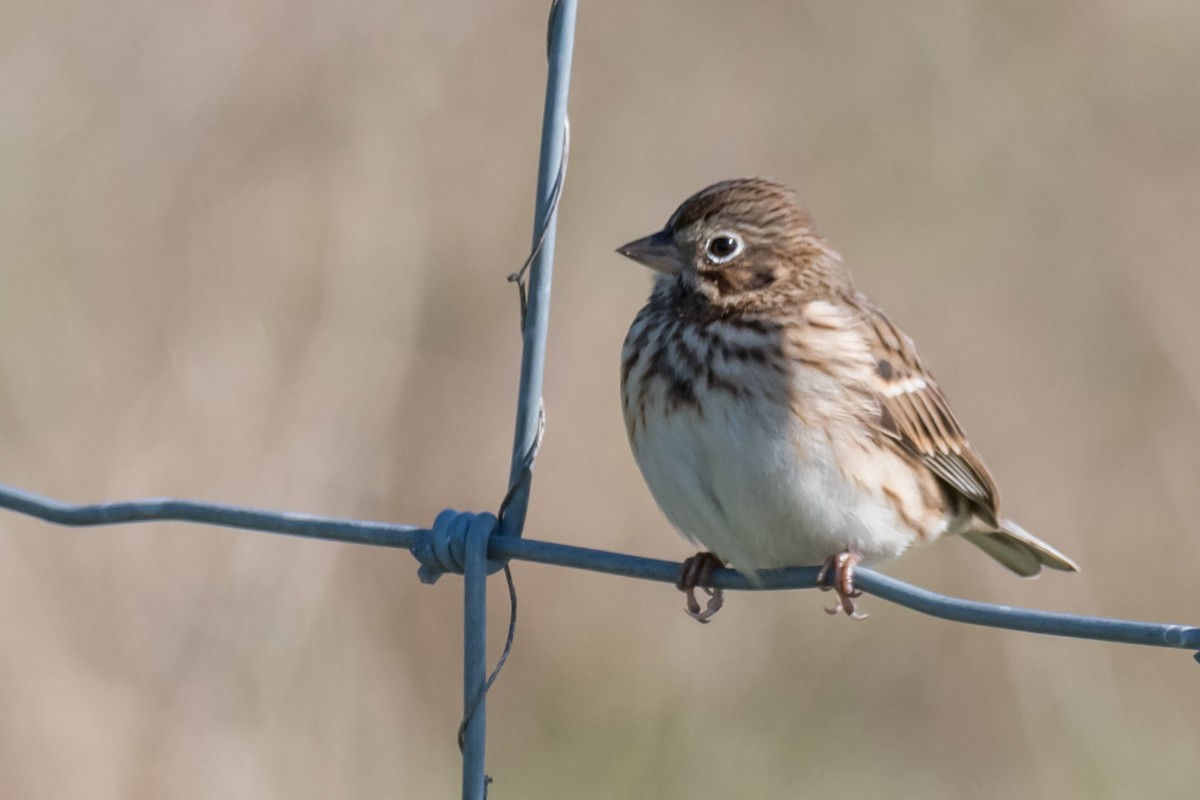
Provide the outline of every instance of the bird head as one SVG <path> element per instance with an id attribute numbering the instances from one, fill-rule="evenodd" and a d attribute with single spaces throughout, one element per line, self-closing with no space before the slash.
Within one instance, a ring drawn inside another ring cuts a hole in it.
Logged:
<path id="1" fill-rule="evenodd" d="M 765 179 L 753 178 L 725 181 L 709 186 L 685 200 L 660 231 L 617 248 L 617 252 L 658 272 L 660 281 L 677 281 L 717 304 L 755 304 L 772 295 L 789 294 L 831 271 L 830 260 L 840 268 L 840 261 L 816 234 L 810 216 L 796 203 L 787 187 Z"/>

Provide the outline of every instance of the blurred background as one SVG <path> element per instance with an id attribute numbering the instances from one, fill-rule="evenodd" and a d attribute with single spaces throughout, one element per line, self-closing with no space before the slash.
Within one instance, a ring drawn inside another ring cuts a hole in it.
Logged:
<path id="1" fill-rule="evenodd" d="M 504 282 L 528 251 L 545 74 L 545 2 L 281 2 L 10 0 L 0 17 L 0 481 L 76 502 L 166 495 L 428 526 L 441 508 L 496 509 L 506 486 L 520 348 L 516 291 Z M 759 173 L 794 185 L 863 288 L 916 338 L 1002 488 L 1009 514 L 1080 561 L 1084 573 L 1023 582 L 958 540 L 911 553 L 885 571 L 938 591 L 997 603 L 1200 625 L 1200 542 L 1192 503 L 1200 481 L 1200 5 L 1174 2 L 727 3 L 583 2 L 574 60 L 571 164 L 561 211 L 546 391 L 548 422 L 526 533 L 531 537 L 678 560 L 692 552 L 658 513 L 627 450 L 617 395 L 619 346 L 651 278 L 612 248 L 659 227 L 683 197 L 716 179 Z M 670 587 L 518 562 L 521 613 L 514 654 L 491 695 L 488 767 L 496 798 L 895 796 L 935 798 L 1186 798 L 1200 781 L 1200 672 L 1187 653 L 1044 638 L 939 622 L 867 597 L 865 623 L 825 616 L 818 593 L 734 594 L 713 625 L 695 625 Z M 5 798 L 437 798 L 459 793 L 461 580 L 419 585 L 409 553 L 180 525 L 67 530 L 0 513 L 0 794 Z M 508 600 L 493 581 L 493 656 L 503 639 Z"/>

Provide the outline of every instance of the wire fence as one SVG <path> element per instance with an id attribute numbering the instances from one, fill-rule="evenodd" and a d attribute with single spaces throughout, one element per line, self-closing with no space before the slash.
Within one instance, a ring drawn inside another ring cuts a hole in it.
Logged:
<path id="1" fill-rule="evenodd" d="M 0 484 L 0 507 L 65 526 L 82 527 L 148 522 L 177 521 L 351 543 L 409 549 L 419 562 L 419 580 L 430 584 L 446 573 L 464 575 L 464 711 L 458 737 L 463 759 L 462 796 L 467 800 L 485 799 L 490 779 L 485 772 L 486 695 L 512 647 L 517 617 L 517 596 L 508 563 L 512 559 L 674 584 L 680 572 L 679 563 L 522 538 L 535 461 L 544 428 L 542 392 L 557 214 L 566 172 L 569 136 L 566 113 L 577 7 L 577 0 L 552 0 L 547 33 L 548 74 L 531 253 L 522 268 L 508 277 L 518 287 L 523 345 L 516 425 L 508 490 L 496 514 L 444 510 L 429 527 L 343 519 L 174 499 L 148 499 L 86 505 L 67 503 Z M 855 572 L 855 588 L 921 613 L 953 621 L 1049 635 L 1192 650 L 1200 662 L 1200 627 L 1120 620 L 993 605 L 939 595 L 865 568 Z M 762 572 L 755 583 L 731 569 L 715 570 L 712 581 L 714 588 L 755 591 L 816 588 L 819 567 L 797 567 Z M 487 576 L 504 570 L 511 604 L 506 643 L 494 669 L 489 675 L 486 648 Z"/>

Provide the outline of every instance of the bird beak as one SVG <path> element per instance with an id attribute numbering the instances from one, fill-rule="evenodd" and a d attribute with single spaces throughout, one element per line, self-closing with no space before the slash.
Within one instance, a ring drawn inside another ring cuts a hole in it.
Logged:
<path id="1" fill-rule="evenodd" d="M 662 273 L 676 273 L 681 271 L 682 267 L 677 246 L 670 230 L 663 230 L 648 236 L 628 243 L 618 248 L 616 252 L 650 268 Z"/>

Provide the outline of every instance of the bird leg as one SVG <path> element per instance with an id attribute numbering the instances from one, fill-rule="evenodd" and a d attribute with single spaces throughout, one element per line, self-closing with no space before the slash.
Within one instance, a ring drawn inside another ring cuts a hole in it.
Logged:
<path id="1" fill-rule="evenodd" d="M 835 591 L 838 599 L 833 607 L 825 609 L 828 614 L 835 615 L 841 611 L 851 618 L 857 620 L 865 618 L 869 615 L 858 613 L 853 599 L 861 596 L 862 592 L 854 588 L 853 581 L 854 570 L 862 561 L 861 554 L 847 550 L 831 556 L 826 560 L 817 578 L 818 587 L 823 591 Z"/>
<path id="2" fill-rule="evenodd" d="M 724 566 L 724 561 L 711 552 L 700 552 L 682 562 L 676 585 L 679 590 L 684 592 L 686 597 L 686 610 L 687 614 L 702 623 L 706 623 L 723 607 L 723 593 L 721 589 L 712 587 L 711 583 L 713 570 Z M 696 588 L 702 589 L 708 596 L 706 608 L 702 610 L 694 592 Z"/>

